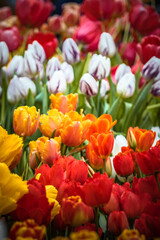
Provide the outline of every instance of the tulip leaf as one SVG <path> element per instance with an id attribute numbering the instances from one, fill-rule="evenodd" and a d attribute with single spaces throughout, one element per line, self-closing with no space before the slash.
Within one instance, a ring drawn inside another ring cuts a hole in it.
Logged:
<path id="1" fill-rule="evenodd" d="M 116 98 L 116 87 L 112 80 L 110 76 L 108 76 L 109 86 L 110 84 L 109 98 L 109 100 L 110 108 L 114 102 Z"/>
<path id="2" fill-rule="evenodd" d="M 28 94 L 26 98 L 26 104 L 31 107 L 32 106 L 34 106 L 34 102 L 35 102 L 33 93 L 32 92 L 30 88 L 28 91 Z"/>
<path id="3" fill-rule="evenodd" d="M 141 92 L 137 99 L 137 100 L 130 110 L 127 116 L 126 117 L 124 124 L 125 124 L 124 131 L 124 132 L 128 132 L 127 131 L 129 127 L 129 126 L 133 126 L 133 121 L 137 115 L 143 102 L 145 102 L 150 89 L 152 84 L 152 80 L 151 82 L 146 85 L 146 86 Z"/>
<path id="4" fill-rule="evenodd" d="M 99 224 L 103 231 L 104 232 L 106 232 L 107 224 L 107 222 L 105 217 L 100 211 L 99 216 Z"/>
<path id="5" fill-rule="evenodd" d="M 109 113 L 112 117 L 114 121 L 117 117 L 119 111 L 123 102 L 123 100 L 120 95 L 114 102 L 108 112 L 108 115 Z"/>
<path id="6" fill-rule="evenodd" d="M 42 106 L 42 111 L 43 113 L 47 113 L 48 109 L 48 94 L 47 87 L 45 84 L 42 91 L 43 95 Z"/>

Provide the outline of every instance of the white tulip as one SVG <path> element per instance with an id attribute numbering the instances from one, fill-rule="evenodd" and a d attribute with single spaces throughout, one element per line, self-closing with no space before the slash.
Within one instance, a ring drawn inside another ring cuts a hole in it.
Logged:
<path id="1" fill-rule="evenodd" d="M 28 51 L 25 51 L 24 57 L 25 69 L 25 74 L 28 76 L 32 77 L 39 73 L 42 69 L 43 67 L 42 63 L 35 58 L 33 56 L 31 51 L 30 50 L 26 50 Z"/>
<path id="2" fill-rule="evenodd" d="M 28 45 L 28 50 L 32 53 L 33 57 L 37 59 L 39 62 L 44 63 L 46 59 L 46 55 L 44 49 L 41 44 L 37 41 L 33 41 L 33 43 Z"/>
<path id="3" fill-rule="evenodd" d="M 61 69 L 61 64 L 59 60 L 57 59 L 59 58 L 53 57 L 48 61 L 46 68 L 46 76 L 49 81 L 52 77 L 55 71 L 57 71 Z"/>
<path id="4" fill-rule="evenodd" d="M 155 57 L 154 55 L 143 67 L 142 72 L 142 76 L 145 78 L 149 80 L 154 79 L 155 81 L 160 80 L 160 58 Z"/>
<path id="5" fill-rule="evenodd" d="M 20 76 L 24 76 L 24 58 L 21 56 L 15 55 L 10 62 L 7 69 L 7 74 L 10 78 L 11 77 L 15 74 L 20 77 Z"/>
<path id="6" fill-rule="evenodd" d="M 63 62 L 63 64 L 61 64 L 61 70 L 63 71 L 66 78 L 67 83 L 72 83 L 74 79 L 74 74 L 72 65 L 68 64 L 67 62 Z"/>
<path id="7" fill-rule="evenodd" d="M 117 84 L 118 83 L 120 79 L 121 78 L 127 73 L 131 73 L 131 68 L 125 64 L 123 63 L 124 64 L 120 64 L 117 69 L 115 75 L 115 79 Z"/>
<path id="8" fill-rule="evenodd" d="M 9 59 L 9 50 L 7 44 L 5 42 L 1 41 L 0 44 L 0 67 L 3 66 L 4 66 L 8 63 Z"/>
<path id="9" fill-rule="evenodd" d="M 103 32 L 100 37 L 100 38 L 98 46 L 98 50 L 100 54 L 104 56 L 108 56 L 111 57 L 115 55 L 116 51 L 116 47 L 114 41 L 112 37 L 109 33 Z"/>
<path id="10" fill-rule="evenodd" d="M 48 83 L 47 82 L 49 92 L 55 94 L 59 92 L 64 93 L 66 90 L 67 85 L 66 81 L 65 76 L 62 70 L 58 70 L 60 71 L 55 71 L 52 77 Z"/>
<path id="11" fill-rule="evenodd" d="M 117 85 L 116 90 L 119 95 L 122 95 L 123 98 L 127 98 L 131 97 L 134 93 L 135 89 L 135 78 L 134 74 L 130 73 L 126 73 L 122 78 L 121 77 Z"/>
<path id="12" fill-rule="evenodd" d="M 72 38 L 69 38 L 67 39 L 63 42 L 62 51 L 64 58 L 67 63 L 72 64 L 76 63 L 80 61 L 80 52 L 78 47 L 76 43 Z"/>

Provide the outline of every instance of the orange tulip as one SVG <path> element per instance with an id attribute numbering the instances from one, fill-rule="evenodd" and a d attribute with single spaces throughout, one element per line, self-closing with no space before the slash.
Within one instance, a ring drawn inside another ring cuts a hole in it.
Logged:
<path id="1" fill-rule="evenodd" d="M 113 132 L 109 132 L 107 133 L 103 133 L 97 134 L 99 133 L 95 133 L 89 137 L 91 138 L 90 139 L 93 149 L 97 155 L 98 156 L 103 159 L 107 159 L 105 158 L 110 155 L 112 151 L 114 142 L 114 137 Z"/>
<path id="2" fill-rule="evenodd" d="M 86 119 L 90 119 L 92 122 L 91 126 L 90 127 L 87 135 L 87 139 L 90 140 L 90 136 L 95 133 L 106 133 L 116 124 L 117 120 L 116 119 L 113 123 L 112 118 L 112 116 L 108 114 L 104 114 L 100 116 L 101 117 L 97 118 L 97 120 L 95 116 L 91 114 L 87 114 L 84 118 L 86 121 Z"/>
<path id="3" fill-rule="evenodd" d="M 34 106 L 30 107 L 26 106 L 21 106 L 14 110 L 13 119 L 13 126 L 15 133 L 19 135 L 20 136 L 24 137 L 31 136 L 35 133 L 38 127 L 39 122 L 40 112 L 36 110 L 36 107 Z"/>
<path id="4" fill-rule="evenodd" d="M 57 129 L 60 125 L 64 116 L 62 112 L 61 112 L 56 109 L 51 109 L 53 110 L 48 111 L 48 115 L 44 114 L 43 113 L 40 117 L 40 121 L 39 128 L 43 135 L 50 138 L 52 135 L 53 131 Z"/>
<path id="5" fill-rule="evenodd" d="M 78 94 L 72 94 L 72 93 L 66 96 L 65 97 L 62 93 L 58 93 L 55 95 L 51 94 L 50 98 L 51 102 L 51 109 L 55 108 L 56 109 L 57 109 L 63 113 L 64 114 L 68 112 L 73 110 L 74 111 L 75 111 L 77 106 L 78 100 Z"/>
<path id="6" fill-rule="evenodd" d="M 134 144 L 135 148 L 135 151 L 140 152 L 142 152 L 148 150 L 152 145 L 154 141 L 156 134 L 156 133 L 151 130 L 141 129 L 137 127 L 133 128 L 131 126 L 128 130 L 127 136 L 127 140 L 130 147 L 132 148 Z"/>
<path id="7" fill-rule="evenodd" d="M 88 132 L 91 122 L 90 120 L 83 120 L 83 116 L 74 111 L 71 111 L 67 113 L 66 114 L 59 129 L 57 130 L 56 135 L 60 135 L 63 143 L 67 145 L 68 146 L 73 146 L 75 147 L 80 145 L 86 140 L 86 136 Z"/>
<path id="8" fill-rule="evenodd" d="M 30 167 L 34 169 L 38 166 L 36 159 L 36 155 L 34 154 L 37 154 L 38 159 L 44 163 L 44 164 L 48 164 L 49 166 L 53 165 L 53 161 L 57 159 L 60 155 L 60 149 L 61 141 L 60 137 L 57 137 L 49 139 L 46 137 L 41 137 L 36 140 L 38 141 L 32 141 L 29 143 L 30 153 L 29 157 Z"/>
<path id="9" fill-rule="evenodd" d="M 91 143 L 89 143 L 86 148 L 86 157 L 89 161 L 89 163 L 91 166 L 92 167 L 96 170 L 98 170 L 102 168 L 103 166 L 103 159 L 98 156 L 97 155 L 95 152 Z"/>

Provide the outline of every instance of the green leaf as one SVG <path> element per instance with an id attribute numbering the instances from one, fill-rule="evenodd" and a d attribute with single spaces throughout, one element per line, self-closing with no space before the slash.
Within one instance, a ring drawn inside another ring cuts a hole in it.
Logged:
<path id="1" fill-rule="evenodd" d="M 107 226 L 107 222 L 105 217 L 100 211 L 99 216 L 99 226 L 102 228 L 103 232 L 106 232 Z"/>
<path id="2" fill-rule="evenodd" d="M 120 110 L 121 106 L 123 102 L 123 100 L 120 95 L 113 103 L 111 106 L 111 107 L 108 112 L 108 115 L 109 113 L 112 117 L 114 121 L 117 117 L 118 113 Z"/>
<path id="3" fill-rule="evenodd" d="M 33 93 L 32 92 L 30 88 L 28 91 L 28 94 L 26 98 L 26 104 L 31 107 L 32 106 L 34 106 L 34 102 L 35 102 Z"/>

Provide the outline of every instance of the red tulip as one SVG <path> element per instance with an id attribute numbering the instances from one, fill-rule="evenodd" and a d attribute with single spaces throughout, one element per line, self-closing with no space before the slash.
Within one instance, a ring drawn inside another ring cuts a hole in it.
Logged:
<path id="1" fill-rule="evenodd" d="M 160 171 L 160 148 L 156 146 L 154 147 L 153 147 L 147 151 L 146 151 L 139 153 L 136 154 L 136 161 L 142 172 L 147 175 L 153 174 Z"/>
<path id="2" fill-rule="evenodd" d="M 160 37 L 154 35 L 150 35 L 148 36 L 143 38 L 141 43 L 137 44 L 137 51 L 143 64 L 145 64 L 150 58 L 154 56 L 158 58 L 160 58 Z"/>
<path id="3" fill-rule="evenodd" d="M 150 6 L 144 6 L 146 5 L 142 4 L 143 3 L 132 6 L 129 16 L 130 23 L 133 28 L 141 34 L 146 35 L 152 33 L 152 31 L 159 27 L 160 25 L 160 21 L 159 23 L 160 18 L 158 14 L 155 10 L 155 9 Z"/>
<path id="4" fill-rule="evenodd" d="M 113 162 L 116 173 L 121 176 L 127 176 L 133 173 L 134 169 L 134 164 L 132 154 L 129 152 L 120 153 L 122 152 L 119 153 L 114 157 Z"/>
<path id="5" fill-rule="evenodd" d="M 32 42 L 36 40 L 37 41 L 41 44 L 44 49 L 44 50 L 46 54 L 47 59 L 48 59 L 53 56 L 57 47 L 58 43 L 57 39 L 53 33 L 49 32 L 46 33 L 40 32 L 36 33 L 33 33 L 35 34 L 29 36 L 27 40 L 27 44 L 31 44 Z"/>
<path id="6" fill-rule="evenodd" d="M 112 190 L 110 198 L 108 203 L 104 205 L 103 210 L 106 214 L 109 214 L 113 211 L 119 211 L 120 209 L 120 204 L 118 195 L 116 191 L 115 192 L 112 186 Z"/>
<path id="7" fill-rule="evenodd" d="M 109 201 L 112 189 L 113 179 L 110 180 L 107 174 L 105 172 L 102 176 L 99 172 L 93 175 L 93 177 L 88 178 L 82 188 L 83 194 L 82 198 L 85 204 L 86 203 L 88 205 L 93 207 L 98 206 L 105 204 Z"/>
<path id="8" fill-rule="evenodd" d="M 39 27 L 41 25 L 46 21 L 50 14 L 53 9 L 54 11 L 54 7 L 53 4 L 49 1 L 44 2 L 43 0 L 17 0 L 16 5 L 16 13 L 21 23 L 26 25 Z"/>
<path id="9" fill-rule="evenodd" d="M 0 21 L 2 21 L 8 18 L 12 15 L 12 12 L 10 7 L 1 7 L 0 10 Z"/>
<path id="10" fill-rule="evenodd" d="M 82 4 L 82 12 L 84 12 L 88 18 L 89 18 L 94 21 L 99 20 L 103 20 L 107 18 L 110 18 L 114 10 L 115 2 L 114 0 L 107 0 L 109 1 L 103 0 L 84 0 Z"/>
<path id="11" fill-rule="evenodd" d="M 108 226 L 109 232 L 115 235 L 119 235 L 124 229 L 128 229 L 129 228 L 129 224 L 127 218 L 127 217 L 124 211 L 114 211 L 110 213 L 108 220 Z"/>
<path id="12" fill-rule="evenodd" d="M 6 43 L 8 47 L 11 52 L 15 50 L 20 46 L 22 41 L 22 36 L 21 38 L 19 30 L 15 25 L 14 27 L 10 27 L 2 29 L 0 29 L 0 41 L 2 41 L 6 42 Z"/>
<path id="13" fill-rule="evenodd" d="M 15 211 L 16 217 L 21 221 L 23 221 L 29 219 L 33 219 L 40 225 L 44 224 L 47 225 L 48 225 L 51 219 L 51 212 L 54 203 L 51 204 L 50 205 L 46 196 L 46 191 L 44 186 L 39 182 L 36 179 L 32 178 L 32 179 L 28 181 L 28 184 L 29 192 L 19 199 L 17 203 L 17 208 Z"/>
<path id="14" fill-rule="evenodd" d="M 125 63 L 130 66 L 132 66 L 134 64 L 136 56 L 136 43 L 134 42 L 129 42 L 126 44 L 122 43 L 119 48 L 119 52 L 124 63 Z"/>
<path id="15" fill-rule="evenodd" d="M 82 43 L 84 47 L 83 46 L 84 50 L 89 51 L 94 51 L 98 49 L 98 45 L 100 36 L 102 32 L 101 29 L 101 23 L 98 21 L 94 22 L 90 20 L 84 16 L 83 16 L 80 21 L 80 25 L 77 30 L 74 36 L 75 40 L 76 40 Z"/>

